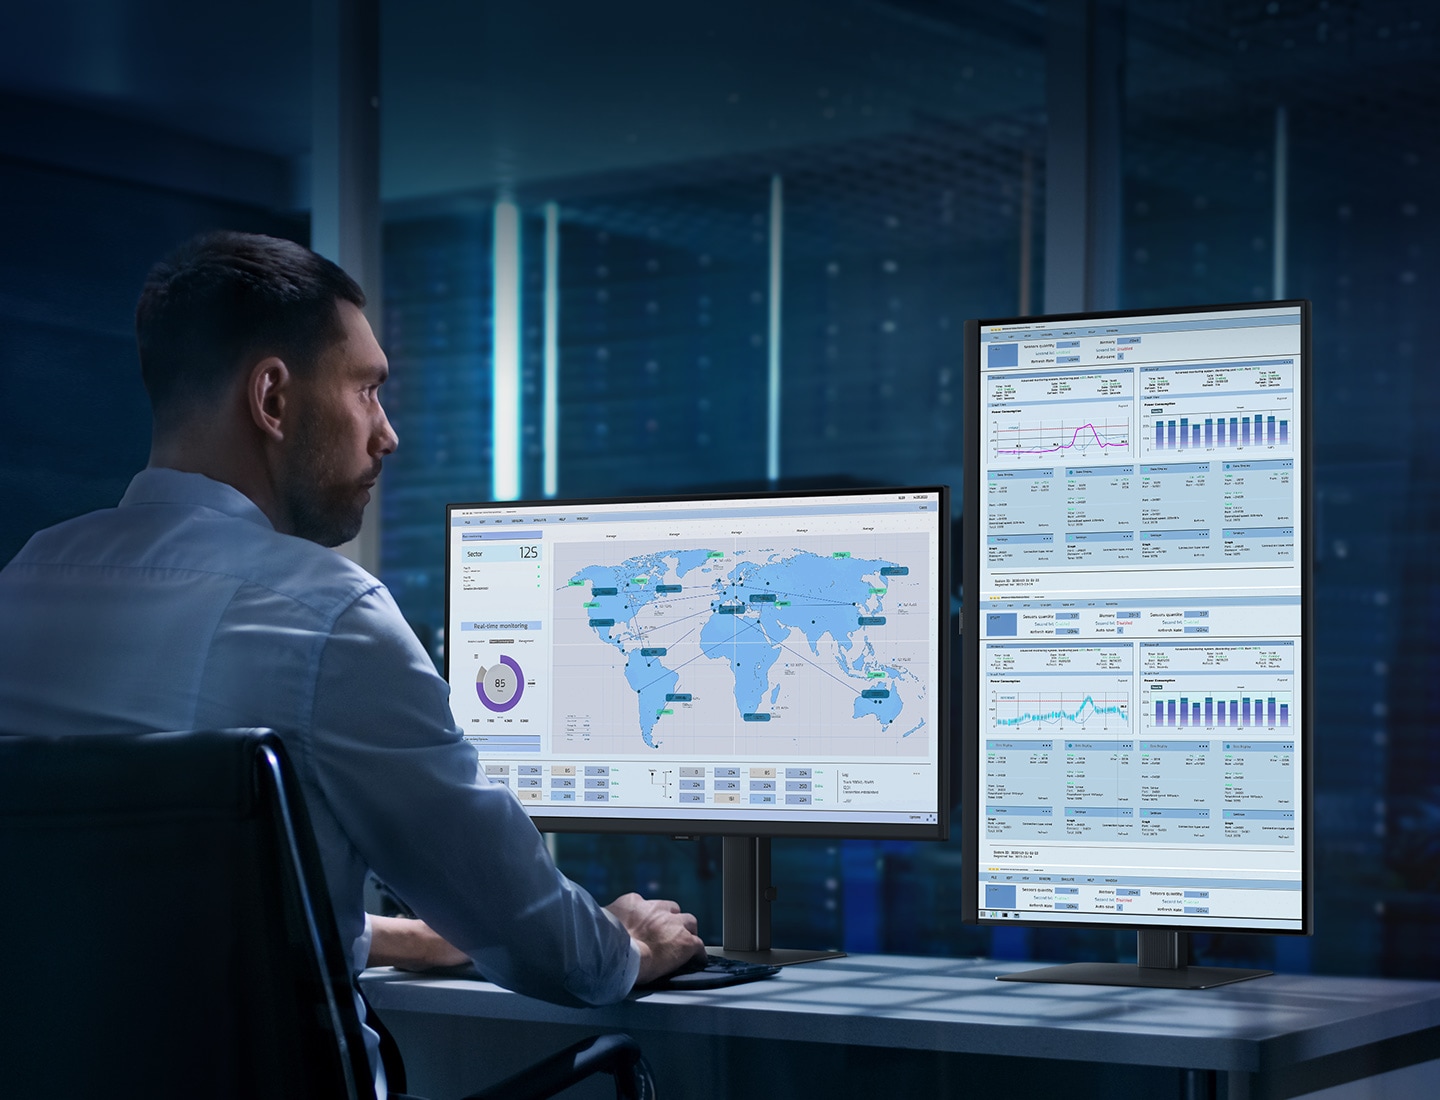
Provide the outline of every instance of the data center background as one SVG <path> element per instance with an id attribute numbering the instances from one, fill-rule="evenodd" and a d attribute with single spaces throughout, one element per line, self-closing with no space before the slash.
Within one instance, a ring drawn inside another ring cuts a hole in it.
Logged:
<path id="1" fill-rule="evenodd" d="M 389 464 L 382 501 L 382 575 L 423 640 L 440 650 L 443 503 L 489 495 L 492 204 L 503 186 L 519 206 L 524 227 L 523 494 L 542 492 L 540 320 L 544 204 L 558 205 L 561 366 L 558 473 L 561 496 L 641 494 L 764 485 L 771 187 L 784 181 L 782 484 L 960 482 L 960 328 L 967 317 L 1043 311 L 1045 234 L 1046 142 L 1047 5 L 1041 0 L 795 0 L 687 11 L 651 2 L 600 14 L 585 5 L 551 5 L 551 19 L 494 5 L 384 5 L 384 335 L 396 371 L 387 400 L 403 444 Z M 1428 4 L 1388 0 L 1163 0 L 1122 5 L 1125 70 L 1120 306 L 1141 307 L 1270 298 L 1275 288 L 1277 128 L 1285 133 L 1284 293 L 1315 301 L 1316 937 L 1201 937 L 1202 958 L 1296 970 L 1440 977 L 1440 692 L 1436 642 L 1440 388 L 1420 330 L 1437 305 L 1437 19 Z M 129 333 L 132 304 L 147 264 L 188 233 L 218 223 L 306 238 L 307 214 L 295 198 L 305 156 L 307 13 L 259 2 L 245 32 L 163 3 L 72 2 L 48 14 L 4 12 L 0 49 L 0 397 L 9 443 L 0 462 L 0 561 L 40 525 L 114 501 L 146 454 L 145 413 Z M 1099 932 L 968 928 L 959 922 L 959 842 L 776 841 L 775 942 L 926 954 L 1074 959 L 1124 957 L 1134 938 Z M 636 889 L 679 897 L 718 932 L 718 842 L 560 836 L 561 866 L 600 895 Z M 206 96 L 223 79 L 271 72 L 279 84 Z M 170 65 L 169 95 L 130 93 Z M 175 88 L 192 90 L 190 115 L 177 115 Z"/>

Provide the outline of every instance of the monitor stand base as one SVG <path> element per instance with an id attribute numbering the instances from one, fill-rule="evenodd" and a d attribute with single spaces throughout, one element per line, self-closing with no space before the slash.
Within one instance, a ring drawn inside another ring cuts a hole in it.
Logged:
<path id="1" fill-rule="evenodd" d="M 1272 971 L 1232 968 L 1190 966 L 1174 968 L 1157 968 L 1118 963 L 1074 963 L 1000 975 L 997 980 L 1007 981 L 1177 989 L 1206 989 L 1270 975 Z"/>
<path id="2" fill-rule="evenodd" d="M 784 966 L 835 958 L 842 958 L 847 955 L 843 951 L 776 948 L 751 951 L 736 950 L 721 946 L 710 946 L 706 948 L 709 954 L 743 961 L 775 966 Z"/>
<path id="3" fill-rule="evenodd" d="M 1271 975 L 1269 970 L 1187 966 L 1189 954 L 1188 934 L 1158 930 L 1138 930 L 1137 935 L 1137 963 L 1133 965 L 1116 963 L 1077 963 L 1037 969 L 998 976 L 998 980 L 1011 981 L 1175 989 L 1205 989 Z"/>

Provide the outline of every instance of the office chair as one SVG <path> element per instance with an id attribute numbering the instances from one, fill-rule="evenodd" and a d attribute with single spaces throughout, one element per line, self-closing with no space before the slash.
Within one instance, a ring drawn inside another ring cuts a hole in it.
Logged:
<path id="1" fill-rule="evenodd" d="M 303 800 L 278 736 L 268 730 L 33 737 L 0 735 L 0 1032 L 0 1093 L 7 1096 L 363 1099 L 374 1095 L 345 950 L 340 943 Z M 652 1098 L 654 1086 L 638 1049 L 628 1036 L 605 1036 L 578 1044 L 521 1074 L 474 1095 L 474 1100 L 540 1100 L 596 1071 L 613 1074 L 619 1098 Z"/>

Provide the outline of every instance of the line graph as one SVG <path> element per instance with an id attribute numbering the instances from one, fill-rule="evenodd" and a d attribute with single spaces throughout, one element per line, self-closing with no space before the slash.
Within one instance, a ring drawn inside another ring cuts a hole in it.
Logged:
<path id="1" fill-rule="evenodd" d="M 1089 693 L 993 691 L 991 697 L 991 723 L 996 732 L 1019 732 L 1030 726 L 1044 727 L 1051 732 L 1063 732 L 1069 727 L 1082 728 L 1092 733 L 1099 729 L 1129 732 L 1131 699 L 1129 692 Z"/>
<path id="2" fill-rule="evenodd" d="M 1127 453 L 1130 445 L 1130 425 L 1128 421 L 1121 423 L 1102 422 L 1098 424 L 1089 421 L 1073 426 L 1064 420 L 1054 427 L 1043 424 L 1007 429 L 996 428 L 994 453 L 998 456 L 1037 455 L 1058 454 L 1073 450 L 1082 455 L 1098 448 L 1101 453 L 1117 449 Z"/>
<path id="3" fill-rule="evenodd" d="M 1124 461 L 1134 454 L 1134 426 L 1131 403 L 1127 400 L 1111 402 L 1080 401 L 1055 403 L 1054 416 L 1038 405 L 991 409 L 988 445 L 994 462 L 1024 464 L 1053 457 L 1063 461 Z"/>

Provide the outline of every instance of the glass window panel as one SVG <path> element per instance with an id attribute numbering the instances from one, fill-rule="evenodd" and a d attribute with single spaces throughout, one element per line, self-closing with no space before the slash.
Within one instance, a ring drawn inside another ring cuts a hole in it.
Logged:
<path id="1" fill-rule="evenodd" d="M 728 180 L 722 175 L 713 182 L 641 187 L 613 196 L 564 202 L 560 248 L 560 325 L 561 349 L 559 491 L 564 496 L 607 496 L 691 490 L 709 483 L 762 480 L 765 472 L 768 232 L 768 183 L 762 176 Z"/>
<path id="2" fill-rule="evenodd" d="M 1440 973 L 1440 949 L 1424 931 L 1440 913 L 1440 881 L 1433 856 L 1440 840 L 1440 753 L 1435 749 L 1433 671 L 1440 654 L 1430 624 L 1433 562 L 1440 538 L 1435 462 L 1425 433 L 1440 391 L 1421 358 L 1436 268 L 1435 224 L 1424 198 L 1438 188 L 1435 29 L 1431 15 L 1405 3 L 1201 5 L 1174 1 L 1129 8 L 1124 249 L 1126 305 L 1144 305 L 1293 296 L 1312 298 L 1315 310 L 1316 663 L 1315 667 L 1317 936 L 1308 942 L 1234 938 L 1207 948 L 1217 957 L 1331 972 Z"/>

